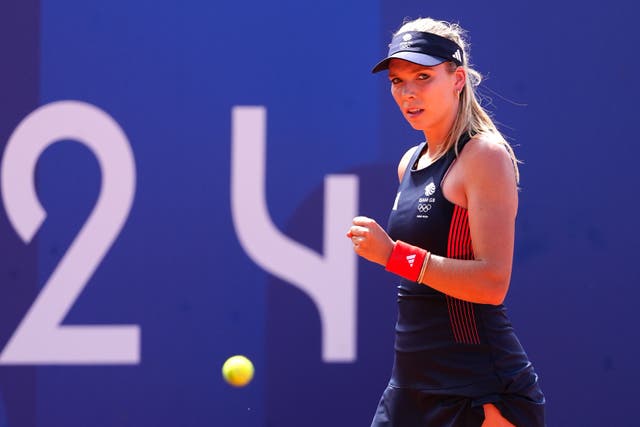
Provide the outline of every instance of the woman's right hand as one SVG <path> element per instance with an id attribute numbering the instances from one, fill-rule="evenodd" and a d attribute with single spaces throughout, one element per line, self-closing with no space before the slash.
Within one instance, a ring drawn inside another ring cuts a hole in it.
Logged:
<path id="1" fill-rule="evenodd" d="M 370 218 L 362 216 L 358 216 L 353 219 L 353 223 L 346 236 L 351 239 L 353 244 L 354 250 L 358 255 L 368 260 L 379 264 L 385 266 L 390 256 L 394 246 L 394 242 L 380 225 L 374 220 Z"/>

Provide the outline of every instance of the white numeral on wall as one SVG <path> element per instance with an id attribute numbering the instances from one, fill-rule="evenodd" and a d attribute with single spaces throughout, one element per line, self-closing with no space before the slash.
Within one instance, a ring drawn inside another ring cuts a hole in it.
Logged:
<path id="1" fill-rule="evenodd" d="M 102 176 L 100 193 L 94 209 L 55 269 L 0 355 L 0 364 L 138 364 L 140 359 L 140 329 L 138 325 L 62 325 L 62 321 L 71 308 L 120 232 L 130 211 L 135 191 L 135 165 L 132 151 L 126 136 L 117 123 L 105 112 L 89 104 L 76 101 L 59 101 L 38 108 L 21 122 L 8 141 L 1 167 L 1 186 L 3 202 L 10 222 L 25 243 L 29 243 L 45 220 L 46 214 L 38 200 L 35 187 L 35 171 L 38 158 L 47 147 L 61 140 L 74 140 L 87 146 L 97 158 Z"/>
<path id="2" fill-rule="evenodd" d="M 356 327 L 357 259 L 345 234 L 357 211 L 358 179 L 353 175 L 328 175 L 325 180 L 324 219 L 323 242 L 324 256 L 286 236 L 277 229 L 269 216 L 265 192 L 266 112 L 265 107 L 233 107 L 232 116 L 232 143 L 231 192 L 233 221 L 240 243 L 251 259 L 268 272 L 297 287 L 311 298 L 319 311 L 322 330 L 322 357 L 325 362 L 353 362 L 356 358 Z"/>

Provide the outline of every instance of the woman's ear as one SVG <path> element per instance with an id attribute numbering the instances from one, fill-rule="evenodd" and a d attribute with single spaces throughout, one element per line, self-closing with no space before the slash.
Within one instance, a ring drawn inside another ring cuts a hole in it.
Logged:
<path id="1" fill-rule="evenodd" d="M 466 81 L 467 76 L 466 73 L 466 69 L 462 66 L 458 66 L 455 71 L 454 73 L 455 77 L 455 84 L 454 82 L 456 92 L 459 93 L 464 89 Z"/>

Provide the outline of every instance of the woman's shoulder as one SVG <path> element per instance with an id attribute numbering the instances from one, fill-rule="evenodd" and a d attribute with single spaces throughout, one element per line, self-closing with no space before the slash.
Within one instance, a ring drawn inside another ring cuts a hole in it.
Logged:
<path id="1" fill-rule="evenodd" d="M 514 162 L 507 142 L 501 135 L 493 133 L 481 133 L 473 136 L 467 143 L 462 151 L 459 155 L 459 160 L 465 170 L 475 177 L 479 176 L 487 176 L 494 179 L 500 176 L 511 179 L 515 178 Z"/>
<path id="2" fill-rule="evenodd" d="M 505 146 L 507 143 L 501 135 L 491 132 L 484 132 L 471 136 L 465 147 L 468 147 L 472 150 L 481 151 L 504 150 Z"/>
<path id="3" fill-rule="evenodd" d="M 401 159 L 399 164 L 398 162 L 398 181 L 402 181 L 402 177 L 404 176 L 404 173 L 407 169 L 411 160 L 416 151 L 422 144 L 418 144 L 410 148 L 403 154 Z"/>
<path id="4" fill-rule="evenodd" d="M 486 162 L 502 162 L 507 161 L 510 165 L 512 161 L 507 141 L 501 135 L 493 133 L 483 133 L 472 136 L 469 141 L 465 144 L 464 148 L 459 154 L 461 160 L 466 160 L 472 163 L 479 161 L 486 165 Z"/>

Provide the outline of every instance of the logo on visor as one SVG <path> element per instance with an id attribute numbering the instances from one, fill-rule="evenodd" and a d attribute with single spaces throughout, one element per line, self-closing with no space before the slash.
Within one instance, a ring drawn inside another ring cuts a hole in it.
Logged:
<path id="1" fill-rule="evenodd" d="M 460 62 L 462 62 L 460 50 L 458 48 L 455 53 L 452 56 Z"/>
<path id="2" fill-rule="evenodd" d="M 404 34 L 402 38 L 404 41 L 408 41 L 412 39 L 412 35 L 407 33 L 408 34 Z"/>

